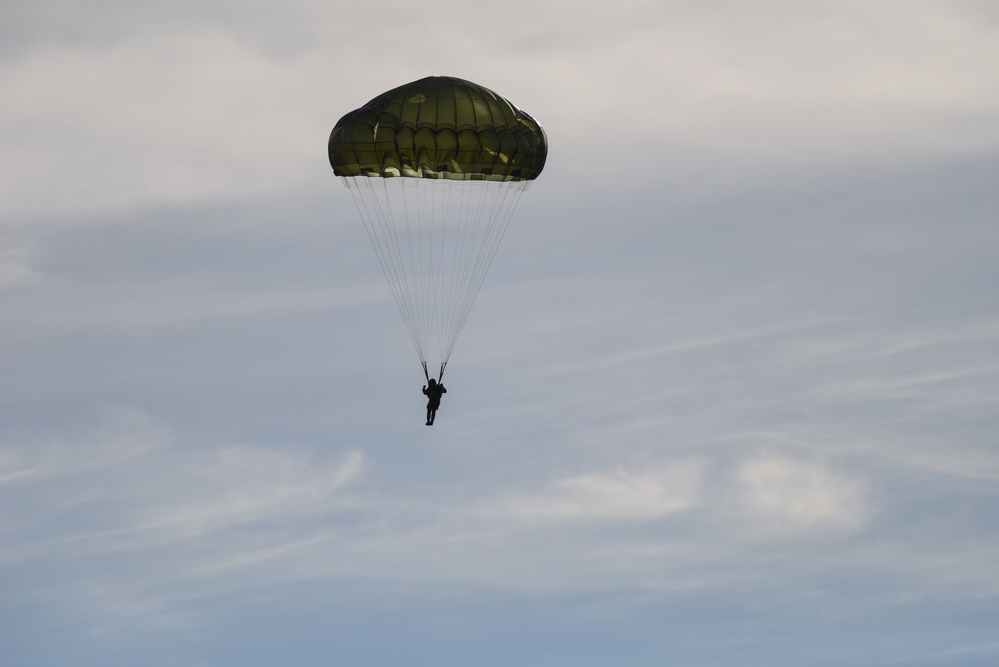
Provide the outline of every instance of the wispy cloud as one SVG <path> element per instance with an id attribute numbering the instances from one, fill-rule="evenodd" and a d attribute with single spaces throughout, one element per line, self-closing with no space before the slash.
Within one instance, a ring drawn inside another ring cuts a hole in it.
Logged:
<path id="1" fill-rule="evenodd" d="M 200 450 L 179 446 L 170 430 L 138 410 L 121 407 L 109 408 L 99 429 L 84 440 L 9 450 L 4 458 L 0 489 L 19 501 L 16 515 L 10 514 L 2 530 L 20 546 L 5 553 L 5 561 L 22 560 L 55 547 L 44 526 L 68 516 L 80 517 L 79 526 L 56 537 L 60 549 L 109 554 L 180 542 L 253 522 L 266 522 L 294 516 L 322 514 L 337 508 L 333 495 L 359 478 L 365 461 L 360 451 L 347 450 L 339 460 L 317 461 L 305 448 L 278 449 L 239 445 Z"/>
<path id="2" fill-rule="evenodd" d="M 99 49 L 50 48 L 21 59 L 0 63 L 0 83 L 13 94 L 0 115 L 0 139 L 4 147 L 0 168 L 6 217 L 32 218 L 118 211 L 158 203 L 199 201 L 293 188 L 314 169 L 314 145 L 328 128 L 321 109 L 305 103 L 305 71 L 294 74 L 277 61 L 224 32 L 204 27 L 175 34 L 145 34 L 139 40 L 132 36 Z M 299 63 L 314 72 L 315 63 Z M 281 130 L 263 132 L 264 126 Z"/>
<path id="3" fill-rule="evenodd" d="M 869 509 L 863 481 L 846 475 L 834 473 L 817 462 L 802 461 L 774 455 L 766 455 L 748 460 L 740 465 L 735 475 L 735 498 L 738 505 L 737 510 L 745 513 L 749 529 L 775 533 L 793 533 L 804 530 L 843 531 L 856 530 L 864 525 Z"/>
<path id="4" fill-rule="evenodd" d="M 5 233 L 0 228 L 0 289 L 20 283 L 32 280 L 38 276 L 37 271 L 32 261 L 34 249 L 32 243 L 18 240 Z"/>
<path id="5" fill-rule="evenodd" d="M 86 436 L 79 436 L 71 442 L 6 443 L 0 463 L 0 486 L 7 485 L 12 488 L 21 483 L 61 485 L 66 478 L 79 477 L 100 471 L 131 465 L 136 459 L 168 444 L 172 434 L 164 425 L 146 412 L 126 405 L 101 405 L 98 418 Z"/>
<path id="6" fill-rule="evenodd" d="M 647 521 L 687 510 L 697 505 L 700 499 L 704 462 L 695 459 L 657 462 L 651 469 L 631 470 L 620 469 L 579 475 L 556 480 L 540 491 L 497 501 L 491 509 L 500 515 L 524 522 L 584 522 Z"/>
<path id="7" fill-rule="evenodd" d="M 251 521 L 265 520 L 278 515 L 309 511 L 309 507 L 326 502 L 330 495 L 356 479 L 362 469 L 363 457 L 358 451 L 347 452 L 341 464 L 330 466 L 316 466 L 307 460 L 286 454 L 242 447 L 230 447 L 208 457 L 196 457 L 184 471 L 188 476 L 186 498 L 176 498 L 171 506 L 156 508 L 140 520 L 144 529 L 161 528 L 187 536 L 213 531 Z"/>

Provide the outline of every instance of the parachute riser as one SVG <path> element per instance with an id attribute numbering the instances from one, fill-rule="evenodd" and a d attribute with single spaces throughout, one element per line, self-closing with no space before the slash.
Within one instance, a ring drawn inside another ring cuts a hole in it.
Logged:
<path id="1" fill-rule="evenodd" d="M 442 382 L 444 372 L 447 362 L 443 362 L 441 365 L 437 380 L 438 384 Z M 422 367 L 424 371 L 425 376 L 428 383 L 430 382 L 430 378 L 428 370 L 427 362 L 421 362 Z"/>

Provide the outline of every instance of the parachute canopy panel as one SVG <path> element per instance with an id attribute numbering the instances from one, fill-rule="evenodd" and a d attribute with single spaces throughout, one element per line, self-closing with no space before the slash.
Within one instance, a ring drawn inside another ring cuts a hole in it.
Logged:
<path id="1" fill-rule="evenodd" d="M 383 93 L 363 106 L 343 116 L 332 130 L 329 141 L 329 159 L 336 175 L 344 177 L 369 176 L 460 180 L 523 181 L 535 179 L 543 169 L 547 153 L 547 140 L 543 129 L 534 119 L 491 90 L 468 81 L 452 77 L 427 77 Z"/>

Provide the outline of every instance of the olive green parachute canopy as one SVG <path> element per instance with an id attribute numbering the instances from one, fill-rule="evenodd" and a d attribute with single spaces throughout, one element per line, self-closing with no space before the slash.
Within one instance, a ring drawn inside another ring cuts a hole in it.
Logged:
<path id="1" fill-rule="evenodd" d="M 336 175 L 344 177 L 364 176 L 405 177 L 462 180 L 517 181 L 536 179 L 543 169 L 547 153 L 547 140 L 543 129 L 534 119 L 491 90 L 462 79 L 451 77 L 427 77 L 388 91 L 341 118 L 332 131 L 329 140 L 329 159 Z"/>
<path id="2" fill-rule="evenodd" d="M 441 378 L 520 198 L 543 170 L 547 153 L 547 136 L 535 120 L 493 91 L 454 77 L 429 77 L 389 90 L 340 119 L 330 134 L 328 149 L 333 170 L 352 196 L 426 375 L 434 348 L 439 353 Z"/>

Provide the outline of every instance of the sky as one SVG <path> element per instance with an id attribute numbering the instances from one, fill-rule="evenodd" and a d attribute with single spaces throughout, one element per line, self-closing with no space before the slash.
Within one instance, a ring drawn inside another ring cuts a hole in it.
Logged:
<path id="1" fill-rule="evenodd" d="M 4 4 L 0 40 L 0 664 L 11 667 L 300 665 L 589 667 L 688 666 L 989 666 L 999 663 L 999 191 L 999 6 L 987 0 L 820 0 L 407 2 L 44 0 Z M 327 162 L 326 140 L 337 119 L 387 89 L 430 75 L 459 76 L 498 91 L 545 125 L 551 149 L 545 171 L 524 196 L 449 364 L 444 400 L 434 428 L 425 427 L 421 369 L 354 206 Z"/>

